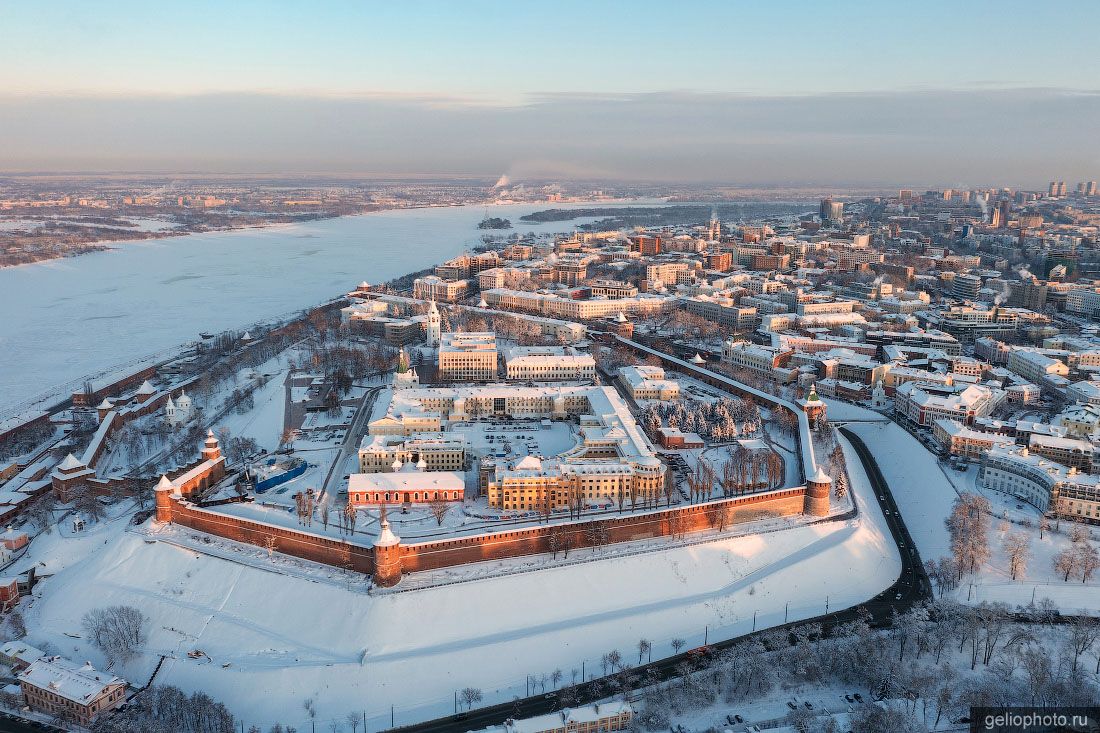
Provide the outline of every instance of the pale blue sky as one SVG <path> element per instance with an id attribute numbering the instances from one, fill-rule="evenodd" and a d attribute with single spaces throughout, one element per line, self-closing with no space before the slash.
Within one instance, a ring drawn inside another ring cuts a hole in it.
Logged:
<path id="1" fill-rule="evenodd" d="M 1098 0 L 900 3 L 891 1 L 551 2 L 456 0 L 452 2 L 104 1 L 41 2 L 0 0 L 0 170 L 172 170 L 246 172 L 333 172 L 388 175 L 437 173 L 765 182 L 1045 185 L 1045 180 L 1100 178 L 1100 92 L 1096 37 L 1100 14 Z"/>
<path id="2" fill-rule="evenodd" d="M 488 2 L 475 0 L 378 2 L 185 1 L 35 2 L 4 0 L 0 19 L 0 88 L 21 93 L 72 91 L 190 93 L 216 91 L 347 93 L 412 93 L 508 101 L 548 93 L 621 93 L 677 90 L 779 94 L 990 86 L 1095 88 L 1100 2 L 891 2 L 748 2 L 644 2 Z"/>

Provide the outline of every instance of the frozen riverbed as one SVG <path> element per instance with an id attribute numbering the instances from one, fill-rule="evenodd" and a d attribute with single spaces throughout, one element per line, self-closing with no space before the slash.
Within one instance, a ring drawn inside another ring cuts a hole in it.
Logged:
<path id="1" fill-rule="evenodd" d="M 198 332 L 228 330 L 293 312 L 347 292 L 363 279 L 376 283 L 431 266 L 479 243 L 478 222 L 485 216 L 486 206 L 470 206 L 390 211 L 283 226 L 119 244 L 116 250 L 0 270 L 0 417 L 26 406 L 27 401 L 57 387 L 60 393 L 78 387 L 84 376 L 133 363 L 151 354 L 197 338 Z M 518 232 L 569 231 L 577 222 L 528 225 L 518 222 L 519 216 L 548 207 L 544 204 L 489 206 L 490 215 L 512 219 Z"/>

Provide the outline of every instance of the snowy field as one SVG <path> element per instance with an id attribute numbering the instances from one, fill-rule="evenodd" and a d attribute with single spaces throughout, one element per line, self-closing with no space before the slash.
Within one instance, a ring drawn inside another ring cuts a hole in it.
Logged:
<path id="1" fill-rule="evenodd" d="M 1052 570 L 1053 556 L 1069 545 L 1068 535 L 1073 525 L 1063 521 L 1055 532 L 1047 531 L 1040 540 L 1038 528 L 1038 512 L 1012 498 L 993 492 L 981 492 L 990 499 L 995 517 L 991 518 L 988 542 L 991 558 L 974 576 L 966 576 L 955 594 L 962 602 L 1001 601 L 1013 606 L 1049 598 L 1065 613 L 1077 613 L 1083 610 L 1091 614 L 1100 614 L 1100 579 L 1094 578 L 1086 583 L 1072 580 L 1067 583 Z M 962 474 L 940 464 L 930 452 L 905 430 L 892 422 L 883 424 L 851 424 L 850 429 L 864 440 L 876 459 L 923 560 L 933 560 L 951 555 L 950 538 L 944 522 L 959 491 L 975 491 L 976 467 Z M 1005 532 L 1025 532 L 1030 538 L 1031 558 L 1022 577 L 1012 581 L 1002 543 Z M 1002 526 L 1001 517 L 1008 517 Z"/>
<path id="2" fill-rule="evenodd" d="M 90 608 L 113 604 L 139 605 L 151 618 L 148 653 L 118 673 L 143 683 L 162 654 L 170 656 L 156 679 L 188 689 L 204 689 L 224 700 L 246 725 L 282 723 L 308 728 L 301 701 L 315 699 L 320 721 L 365 707 L 374 727 L 389 724 L 389 705 L 395 705 L 398 724 L 450 713 L 455 689 L 472 685 L 483 689 L 487 704 L 525 694 L 525 675 L 582 669 L 591 677 L 602 654 L 616 648 L 627 653 L 643 637 L 654 640 L 654 657 L 671 653 L 671 640 L 680 637 L 690 646 L 751 631 L 755 611 L 757 629 L 783 622 L 786 603 L 791 621 L 862 602 L 889 586 L 900 572 L 900 561 L 857 463 L 851 476 L 861 515 L 850 521 L 825 523 L 522 574 L 373 597 L 311 580 L 213 557 L 123 531 L 124 524 L 100 525 L 83 538 L 49 538 L 49 555 L 67 558 L 49 568 L 57 574 L 40 585 L 26 613 L 31 643 L 49 643 L 71 657 L 105 663 L 100 654 L 79 637 L 81 616 Z M 213 661 L 188 659 L 185 652 L 198 648 Z"/>
<path id="3" fill-rule="evenodd" d="M 57 386 L 69 391 L 78 388 L 84 376 L 139 362 L 141 358 L 197 338 L 199 332 L 228 330 L 285 315 L 343 294 L 365 278 L 376 284 L 436 264 L 480 243 L 477 223 L 484 217 L 486 206 L 403 209 L 296 224 L 118 244 L 114 250 L 0 270 L 0 312 L 10 316 L 0 320 L 0 417 Z M 491 206 L 492 215 L 512 219 L 515 228 L 508 233 L 570 231 L 578 221 L 526 224 L 517 221 L 521 215 L 548 208 L 548 203 Z M 552 204 L 557 208 L 569 208 L 572 204 Z"/>

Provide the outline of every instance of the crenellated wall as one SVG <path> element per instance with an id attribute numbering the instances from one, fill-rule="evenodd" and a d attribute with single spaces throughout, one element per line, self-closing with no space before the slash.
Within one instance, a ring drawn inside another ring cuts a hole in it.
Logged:
<path id="1" fill-rule="evenodd" d="M 795 487 L 694 505 L 623 515 L 610 515 L 580 522 L 546 525 L 459 538 L 398 545 L 385 550 L 400 559 L 400 573 L 416 572 L 476 562 L 552 552 L 555 543 L 561 553 L 568 544 L 570 552 L 589 547 L 681 534 L 689 534 L 717 528 L 723 524 L 719 512 L 726 511 L 725 526 L 772 517 L 797 515 L 804 513 L 805 487 Z M 208 533 L 313 561 L 372 574 L 375 566 L 375 548 L 302 531 L 226 515 L 199 507 L 168 491 L 157 491 L 157 518 Z"/>

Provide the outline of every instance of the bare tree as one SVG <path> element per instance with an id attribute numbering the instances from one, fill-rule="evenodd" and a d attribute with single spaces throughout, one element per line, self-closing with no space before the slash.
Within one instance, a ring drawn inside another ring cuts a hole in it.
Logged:
<path id="1" fill-rule="evenodd" d="M 1072 653 L 1072 672 L 1077 672 L 1079 657 L 1090 649 L 1100 637 L 1100 626 L 1096 619 L 1082 615 L 1073 618 L 1069 626 L 1067 643 Z"/>
<path id="2" fill-rule="evenodd" d="M 351 727 L 352 733 L 356 733 L 361 720 L 359 714 L 355 712 L 348 712 L 346 715 L 345 720 L 350 727 Z"/>
<path id="3" fill-rule="evenodd" d="M 680 638 L 675 638 L 671 640 L 671 645 L 675 654 L 679 654 L 681 649 L 685 646 L 686 642 Z"/>
<path id="4" fill-rule="evenodd" d="M 441 526 L 445 518 L 449 511 L 450 507 L 447 501 L 439 498 L 434 498 L 429 503 L 429 508 L 431 513 L 437 522 L 437 526 Z"/>
<path id="5" fill-rule="evenodd" d="M 349 501 L 344 510 L 345 525 L 350 535 L 354 535 L 358 514 L 357 508 Z"/>
<path id="6" fill-rule="evenodd" d="M 1074 546 L 1073 550 L 1075 558 L 1076 566 L 1082 577 L 1082 583 L 1088 582 L 1099 567 L 1100 569 L 1100 557 L 1095 546 L 1091 543 L 1086 541 L 1082 541 Z"/>
<path id="7" fill-rule="evenodd" d="M 1024 532 L 1006 534 L 1002 543 L 1003 548 L 1009 563 L 1010 573 L 1013 580 L 1024 573 L 1030 556 L 1030 536 Z"/>
<path id="8" fill-rule="evenodd" d="M 975 572 L 979 566 L 989 559 L 988 534 L 990 505 L 988 500 L 976 494 L 965 493 L 956 498 L 950 515 L 945 522 L 951 538 L 951 546 L 960 572 Z"/>
<path id="9" fill-rule="evenodd" d="M 649 640 L 643 638 L 638 641 L 637 647 L 638 651 L 638 665 L 641 665 L 643 660 L 647 654 L 651 654 L 652 644 Z"/>
<path id="10" fill-rule="evenodd" d="M 17 639 L 23 638 L 27 632 L 24 619 L 21 613 L 17 610 L 13 610 L 8 617 L 7 622 L 8 627 L 12 635 Z"/>
<path id="11" fill-rule="evenodd" d="M 1088 533 L 1082 525 L 1078 524 L 1074 524 L 1070 531 L 1070 541 L 1074 544 L 1078 544 L 1083 542 L 1088 538 Z"/>
<path id="12" fill-rule="evenodd" d="M 146 641 L 148 620 L 140 610 L 130 606 L 113 606 L 90 610 L 82 617 L 82 624 L 92 642 L 96 646 L 112 661 L 126 662 L 135 655 Z"/>
<path id="13" fill-rule="evenodd" d="M 1078 566 L 1078 560 L 1073 548 L 1066 548 L 1053 557 L 1052 562 L 1054 571 L 1064 575 L 1064 581 L 1068 582 L 1070 575 L 1076 571 Z"/>
<path id="14" fill-rule="evenodd" d="M 483 697 L 482 692 L 479 688 L 467 687 L 461 690 L 459 694 L 460 700 L 467 705 L 467 710 L 471 710 L 473 704 L 481 701 Z"/>

